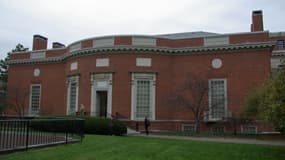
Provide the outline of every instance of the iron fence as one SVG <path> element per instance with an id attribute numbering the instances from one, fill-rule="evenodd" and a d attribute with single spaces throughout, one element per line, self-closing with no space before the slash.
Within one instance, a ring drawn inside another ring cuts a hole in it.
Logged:
<path id="1" fill-rule="evenodd" d="M 17 120 L 0 120 L 0 153 L 2 153 L 17 150 L 27 149 L 35 147 L 39 147 L 58 144 L 76 142 L 81 142 L 83 138 L 84 134 L 84 120 L 80 119 L 22 119 Z"/>

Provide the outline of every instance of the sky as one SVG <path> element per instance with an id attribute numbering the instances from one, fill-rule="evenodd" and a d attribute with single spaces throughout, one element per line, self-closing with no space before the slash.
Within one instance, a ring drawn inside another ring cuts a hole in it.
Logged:
<path id="1" fill-rule="evenodd" d="M 263 10 L 263 15 L 264 29 L 273 32 L 285 31 L 285 23 L 284 19 L 285 13 L 285 0 L 0 0 L 0 59 L 5 58 L 8 52 L 12 50 L 19 43 L 31 49 L 32 43 L 33 35 L 39 34 L 48 38 L 48 48 L 51 48 L 52 42 L 59 42 L 67 45 L 79 40 L 87 38 L 108 35 L 152 35 L 173 33 L 186 32 L 203 31 L 207 32 L 224 33 L 250 32 L 251 14 L 253 10 Z"/>

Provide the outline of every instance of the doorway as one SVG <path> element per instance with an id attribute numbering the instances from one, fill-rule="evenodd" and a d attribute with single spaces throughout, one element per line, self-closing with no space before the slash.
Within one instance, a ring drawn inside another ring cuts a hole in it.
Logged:
<path id="1" fill-rule="evenodd" d="M 96 98 L 97 102 L 96 100 L 97 104 L 96 102 L 97 114 L 96 112 L 97 116 L 102 117 L 107 117 L 107 100 L 108 102 L 107 98 L 108 96 L 107 91 L 97 91 L 96 94 Z"/>

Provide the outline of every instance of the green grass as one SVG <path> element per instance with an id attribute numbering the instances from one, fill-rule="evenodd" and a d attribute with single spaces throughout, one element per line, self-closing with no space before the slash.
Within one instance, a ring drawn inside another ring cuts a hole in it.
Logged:
<path id="1" fill-rule="evenodd" d="M 205 142 L 182 140 L 175 140 L 154 138 L 136 137 L 123 137 L 109 136 L 87 135 L 82 143 L 83 144 L 77 143 L 71 144 L 32 150 L 13 153 L 8 155 L 0 156 L 0 159 L 11 160 L 79 160 L 156 160 L 201 160 L 256 160 L 254 159 L 263 160 L 285 160 L 285 147 L 279 147 L 259 145 L 237 144 L 223 143 Z"/>

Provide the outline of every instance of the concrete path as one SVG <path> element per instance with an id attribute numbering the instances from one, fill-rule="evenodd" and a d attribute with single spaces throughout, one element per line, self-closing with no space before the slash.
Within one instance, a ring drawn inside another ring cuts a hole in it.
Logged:
<path id="1" fill-rule="evenodd" d="M 213 142 L 230 143 L 248 144 L 264 145 L 279 146 L 284 146 L 285 148 L 285 141 L 273 141 L 263 140 L 251 139 L 233 138 L 219 138 L 199 137 L 181 136 L 173 136 L 161 135 L 157 135 L 149 134 L 151 135 L 139 134 L 133 134 L 130 136 L 137 136 L 155 138 L 161 138 L 172 139 L 187 140 L 202 141 Z"/>

